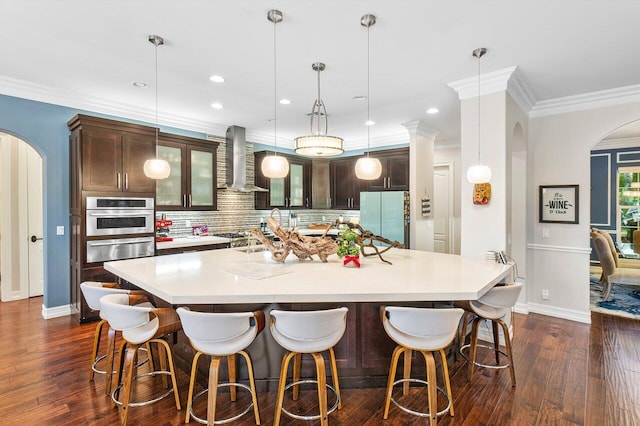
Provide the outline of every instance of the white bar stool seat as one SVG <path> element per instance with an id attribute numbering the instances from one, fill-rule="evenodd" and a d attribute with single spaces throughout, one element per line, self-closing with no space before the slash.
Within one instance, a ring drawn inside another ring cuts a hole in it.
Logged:
<path id="1" fill-rule="evenodd" d="M 101 297 L 102 312 L 113 330 L 121 331 L 123 339 L 116 370 L 116 387 L 111 394 L 112 401 L 118 405 L 121 424 L 127 425 L 129 408 L 147 405 L 158 401 L 174 393 L 177 410 L 181 410 L 171 346 L 162 337 L 181 330 L 180 318 L 172 308 L 156 308 L 140 305 L 147 297 L 137 294 L 112 294 Z M 172 388 L 161 395 L 148 401 L 132 402 L 131 397 L 133 381 L 141 377 L 163 375 L 163 386 L 167 387 L 166 375 L 171 376 Z M 160 370 L 155 370 L 151 362 L 151 372 L 143 374 L 135 374 L 137 353 L 140 346 L 154 343 L 157 344 L 160 364 Z M 120 374 L 124 369 L 124 376 L 120 384 Z"/>
<path id="2" fill-rule="evenodd" d="M 455 339 L 460 319 L 464 311 L 458 308 L 436 309 L 424 308 L 381 306 L 382 323 L 386 332 L 398 345 L 393 352 L 386 391 L 385 408 L 383 418 L 387 420 L 391 401 L 406 413 L 424 417 L 429 417 L 431 426 L 437 423 L 437 416 L 445 414 L 448 410 L 450 415 L 454 417 L 454 410 L 446 355 L 444 349 Z M 403 406 L 394 399 L 392 395 L 394 386 L 403 382 L 403 394 L 407 393 L 411 382 L 427 385 L 428 395 L 428 412 L 421 412 L 409 409 Z M 413 350 L 421 352 L 426 362 L 427 380 L 410 378 L 411 354 Z M 446 388 L 446 392 L 437 387 L 436 369 L 434 355 L 435 351 L 440 354 Z M 443 393 L 448 400 L 448 407 L 437 413 L 437 391 Z M 398 361 L 404 352 L 404 378 L 395 380 Z"/>
<path id="3" fill-rule="evenodd" d="M 468 317 L 474 315 L 470 343 L 460 347 L 460 354 L 469 362 L 469 379 L 473 376 L 476 366 L 494 369 L 510 368 L 512 386 L 516 386 L 516 381 L 509 329 L 503 318 L 511 312 L 516 303 L 522 288 L 522 283 L 511 283 L 506 285 L 495 286 L 479 299 L 465 302 L 459 302 L 455 305 L 463 308 L 466 312 L 464 317 L 459 341 L 462 342 L 466 335 Z M 478 332 L 479 324 L 484 320 L 490 320 L 492 323 L 494 347 L 478 344 Z M 477 347 L 493 350 L 495 354 L 495 365 L 483 364 L 476 361 Z M 506 353 L 499 348 L 499 338 L 498 325 L 502 328 L 505 342 Z M 507 363 L 500 364 L 500 354 L 507 358 Z M 469 348 L 469 354 L 464 353 Z"/>
<path id="4" fill-rule="evenodd" d="M 271 310 L 270 315 L 270 331 L 275 341 L 290 352 L 283 357 L 280 375 L 274 422 L 275 426 L 279 425 L 282 412 L 295 419 L 308 420 L 315 420 L 320 419 L 322 425 L 328 425 L 328 415 L 337 409 L 341 408 L 341 401 L 336 362 L 333 347 L 340 341 L 346 329 L 346 316 L 349 308 L 344 307 L 335 309 L 312 311 L 293 311 Z M 317 383 L 320 414 L 304 416 L 288 412 L 283 406 L 285 390 L 293 387 L 293 400 L 298 398 L 299 386 L 303 383 Z M 301 354 L 309 354 L 313 357 L 316 367 L 317 380 L 300 380 Z M 326 372 L 324 360 L 320 352 L 329 351 L 330 360 L 333 382 L 333 388 L 326 383 Z M 293 377 L 293 382 L 285 387 L 290 360 L 294 358 Z M 336 402 L 329 410 L 327 407 L 327 387 L 336 395 Z"/>
<path id="5" fill-rule="evenodd" d="M 237 313 L 208 313 L 191 311 L 187 308 L 179 307 L 177 312 L 181 319 L 183 329 L 191 344 L 197 351 L 193 359 L 187 404 L 185 423 L 189 423 L 191 416 L 200 423 L 211 425 L 234 422 L 250 411 L 253 406 L 256 425 L 260 424 L 259 411 L 251 358 L 245 350 L 255 339 L 258 334 L 264 329 L 265 321 L 264 312 L 260 311 Z M 248 390 L 251 394 L 252 403 L 247 406 L 245 410 L 238 414 L 224 419 L 216 419 L 216 404 L 218 387 L 230 387 L 230 396 L 232 401 L 236 400 L 236 387 Z M 211 356 L 208 387 L 193 396 L 198 360 L 202 354 Z M 236 382 L 235 354 L 240 354 L 246 360 L 249 378 L 249 386 Z M 203 419 L 195 415 L 193 411 L 193 401 L 208 391 L 207 418 Z M 229 377 L 229 382 L 223 383 L 218 383 L 220 363 L 223 357 L 227 358 Z"/>

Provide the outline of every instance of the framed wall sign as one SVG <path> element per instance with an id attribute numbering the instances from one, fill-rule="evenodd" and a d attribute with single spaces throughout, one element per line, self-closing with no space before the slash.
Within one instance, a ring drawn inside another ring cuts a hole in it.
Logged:
<path id="1" fill-rule="evenodd" d="M 578 215 L 579 209 L 579 185 L 541 185 L 539 188 L 539 222 L 544 223 L 556 223 L 579 224 L 579 219 Z"/>

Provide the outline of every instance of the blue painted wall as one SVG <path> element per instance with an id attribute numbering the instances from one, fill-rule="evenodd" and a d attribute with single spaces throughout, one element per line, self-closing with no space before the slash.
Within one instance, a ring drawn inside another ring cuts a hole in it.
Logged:
<path id="1" fill-rule="evenodd" d="M 48 308 L 70 304 L 70 277 L 69 200 L 69 131 L 67 125 L 68 120 L 79 113 L 130 122 L 155 126 L 148 123 L 50 104 L 0 95 L 0 131 L 12 134 L 30 144 L 43 157 L 44 229 L 44 305 Z M 161 126 L 161 131 L 201 138 L 207 136 L 201 133 Z M 65 236 L 57 236 L 55 228 L 60 225 L 65 225 Z"/>

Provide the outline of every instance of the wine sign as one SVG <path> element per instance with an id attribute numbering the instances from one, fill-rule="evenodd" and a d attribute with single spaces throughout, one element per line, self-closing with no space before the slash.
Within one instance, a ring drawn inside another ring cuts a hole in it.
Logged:
<path id="1" fill-rule="evenodd" d="M 544 223 L 559 223 L 578 224 L 579 189 L 579 185 L 554 185 L 542 186 L 539 187 L 539 222 Z"/>

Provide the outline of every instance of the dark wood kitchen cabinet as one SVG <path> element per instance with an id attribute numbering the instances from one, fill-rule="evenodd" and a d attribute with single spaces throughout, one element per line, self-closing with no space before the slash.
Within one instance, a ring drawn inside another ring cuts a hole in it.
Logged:
<path id="1" fill-rule="evenodd" d="M 360 209 L 360 191 L 367 191 L 367 182 L 357 178 L 355 174 L 355 165 L 359 157 L 348 157 L 339 159 L 332 160 L 330 164 L 331 207 L 337 209 Z"/>
<path id="2" fill-rule="evenodd" d="M 370 152 L 370 156 L 379 159 L 382 165 L 382 172 L 380 178 L 368 182 L 368 191 L 409 191 L 409 148 L 394 149 Z"/>
<path id="3" fill-rule="evenodd" d="M 144 193 L 152 195 L 155 191 L 155 180 L 149 178 L 144 175 L 143 166 L 146 160 L 155 157 L 155 128 L 82 115 L 78 115 L 68 122 L 71 133 L 72 144 L 78 144 L 72 151 L 78 150 L 76 154 L 81 162 L 80 167 L 76 169 L 82 191 L 107 192 L 123 192 L 139 194 Z"/>
<path id="4" fill-rule="evenodd" d="M 73 316 L 80 322 L 98 319 L 98 314 L 90 310 L 81 294 L 80 283 L 86 281 L 117 282 L 117 277 L 103 269 L 103 262 L 87 263 L 86 196 L 155 198 L 156 181 L 144 176 L 143 167 L 145 160 L 156 157 L 155 139 L 156 129 L 151 127 L 78 114 L 68 121 L 70 133 L 69 141 L 70 221 L 70 299 Z M 134 235 L 151 237 L 152 233 Z M 90 237 L 100 239 L 106 237 Z"/>
<path id="5" fill-rule="evenodd" d="M 255 152 L 255 185 L 269 190 L 269 192 L 256 192 L 255 197 L 255 208 L 260 209 L 283 208 L 299 209 L 312 207 L 311 198 L 311 161 L 305 158 L 278 153 L 288 159 L 290 168 L 289 173 L 285 178 L 270 179 L 264 176 L 260 168 L 263 158 L 267 155 L 273 155 L 273 152 L 267 151 Z"/>
<path id="6" fill-rule="evenodd" d="M 168 178 L 157 182 L 156 187 L 156 210 L 217 210 L 217 152 L 218 142 L 204 140 L 183 136 L 166 134 L 161 132 L 159 136 L 158 149 L 158 157 L 169 162 L 172 171 Z"/>

